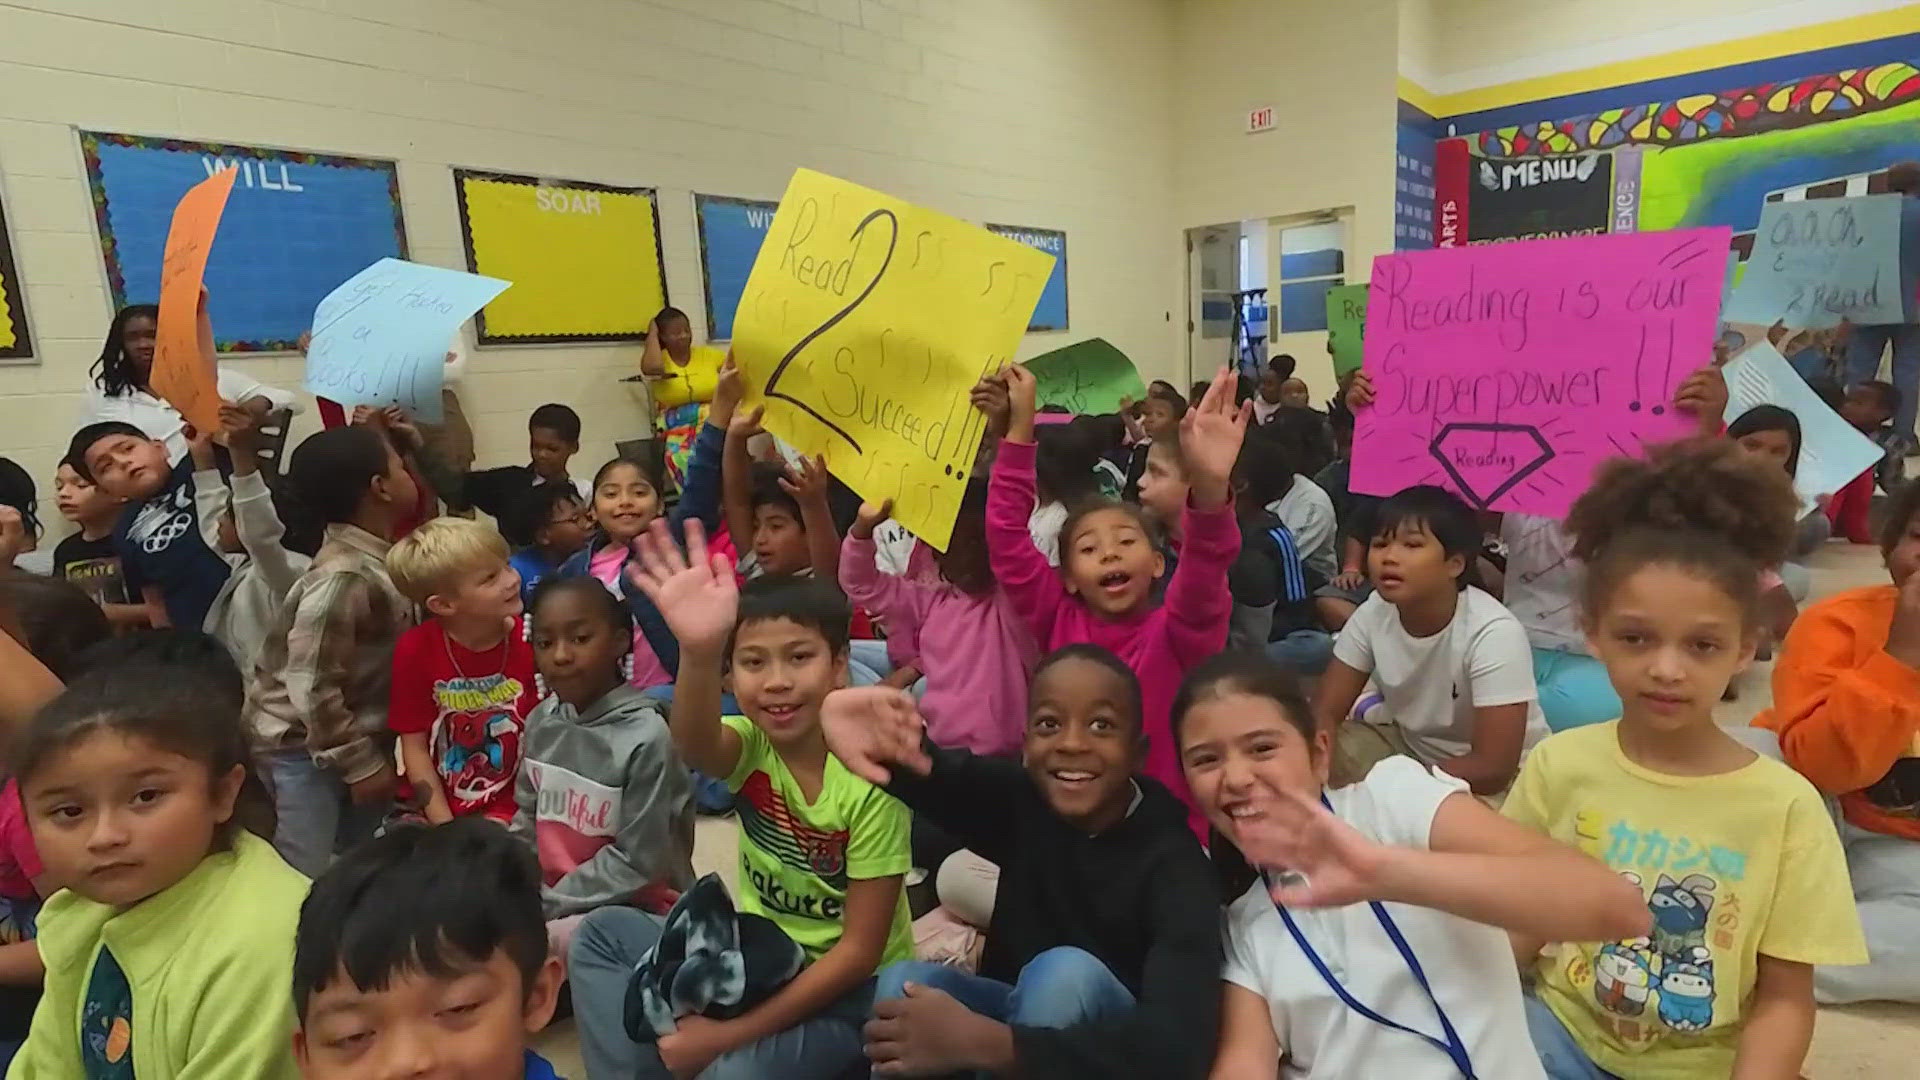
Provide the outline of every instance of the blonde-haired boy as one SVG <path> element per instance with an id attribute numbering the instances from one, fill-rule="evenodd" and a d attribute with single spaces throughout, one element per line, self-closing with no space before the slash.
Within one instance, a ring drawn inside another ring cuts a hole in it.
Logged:
<path id="1" fill-rule="evenodd" d="M 524 633 L 518 574 L 509 566 L 507 544 L 494 529 L 470 520 L 442 517 L 424 523 L 392 547 L 386 565 L 396 587 L 424 609 L 432 618 L 402 635 L 394 649 L 389 724 L 399 737 L 406 776 L 427 819 L 436 824 L 464 815 L 483 815 L 505 824 L 514 814 L 514 788 L 525 718 L 538 702 L 533 653 Z"/>

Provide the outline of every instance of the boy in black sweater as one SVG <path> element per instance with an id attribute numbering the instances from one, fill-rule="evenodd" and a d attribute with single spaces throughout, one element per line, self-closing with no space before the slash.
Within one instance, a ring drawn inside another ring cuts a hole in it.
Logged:
<path id="1" fill-rule="evenodd" d="M 1042 661 L 1032 680 L 1022 765 L 926 743 L 911 696 L 881 687 L 837 692 L 828 698 L 821 717 L 829 748 L 851 771 L 868 778 L 1001 869 L 979 975 L 924 961 L 897 962 L 879 972 L 874 1016 L 866 1028 L 867 1054 L 882 1071 L 921 1076 L 970 1071 L 1036 1077 L 1143 1077 L 1170 1080 L 1205 1077 L 1213 1060 L 1220 1005 L 1219 895 L 1210 865 L 1186 824 L 1186 808 L 1158 782 L 1136 774 L 1144 756 L 1139 682 L 1123 662 L 1099 647 L 1081 644 L 1064 647 Z"/>

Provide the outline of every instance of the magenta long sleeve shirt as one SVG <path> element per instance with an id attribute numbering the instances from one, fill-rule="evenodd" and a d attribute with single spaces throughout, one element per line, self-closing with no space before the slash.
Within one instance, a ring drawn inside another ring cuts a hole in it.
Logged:
<path id="1" fill-rule="evenodd" d="M 1189 824 L 1204 838 L 1204 816 L 1195 811 L 1171 736 L 1170 707 L 1187 670 L 1225 648 L 1232 605 L 1226 575 L 1240 548 L 1240 534 L 1231 505 L 1205 510 L 1189 503 L 1183 514 L 1181 556 L 1160 605 L 1117 620 L 1096 614 L 1067 590 L 1060 575 L 1034 546 L 1026 526 L 1036 495 L 1034 444 L 1002 441 L 992 471 L 986 513 L 988 550 L 1002 589 L 1046 652 L 1074 643 L 1092 643 L 1113 652 L 1137 674 L 1143 692 L 1143 726 L 1149 740 L 1145 772 L 1167 786 L 1189 806 Z M 1062 536 L 1063 561 L 1070 540 Z"/>
<path id="2" fill-rule="evenodd" d="M 840 583 L 851 602 L 884 618 L 891 641 L 904 636 L 928 683 L 919 705 L 930 738 L 939 746 L 966 749 L 981 755 L 1013 755 L 1021 749 L 1026 717 L 1028 681 L 1037 657 L 1036 644 L 1023 619 L 1000 589 L 985 597 L 972 596 L 943 581 L 887 575 L 877 570 L 874 541 L 848 536 L 841 546 Z"/>

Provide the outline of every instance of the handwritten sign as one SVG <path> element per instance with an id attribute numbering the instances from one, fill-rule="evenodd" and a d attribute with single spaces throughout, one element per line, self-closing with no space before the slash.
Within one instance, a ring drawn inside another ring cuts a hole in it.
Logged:
<path id="1" fill-rule="evenodd" d="M 1053 268 L 1037 302 L 1028 330 L 1032 332 L 1043 331 L 1065 331 L 1069 325 L 1067 233 L 1057 230 L 987 223 L 985 227 L 989 232 L 1015 240 L 1054 256 Z"/>
<path id="2" fill-rule="evenodd" d="M 352 277 L 324 298 L 314 312 L 312 337 L 307 356 L 306 389 L 344 405 L 397 406 L 430 423 L 442 420 L 442 390 L 447 342 L 461 324 L 510 285 L 498 279 L 385 257 Z"/>
<path id="3" fill-rule="evenodd" d="M 1362 366 L 1368 285 L 1363 284 L 1335 286 L 1326 292 L 1327 323 L 1335 373 L 1339 379 Z"/>
<path id="4" fill-rule="evenodd" d="M 1142 400 L 1146 395 L 1145 385 L 1130 359 L 1105 339 L 1095 338 L 1044 354 L 1027 361 L 1025 366 L 1036 378 L 1038 402 L 1041 406 L 1060 405 L 1077 415 L 1113 413 L 1123 399 Z"/>
<path id="5" fill-rule="evenodd" d="M 1726 321 L 1770 326 L 1778 320 L 1791 328 L 1827 328 L 1846 320 L 1858 325 L 1880 325 L 1905 321 L 1900 272 L 1900 195 L 1887 195 L 1772 202 L 1762 208 L 1753 251 L 1726 313 Z"/>
<path id="6" fill-rule="evenodd" d="M 735 320 L 732 349 L 747 381 L 747 406 L 765 404 L 767 429 L 805 453 L 824 455 L 831 471 L 867 500 L 894 499 L 894 516 L 924 542 L 944 551 L 981 439 L 984 418 L 967 401 L 973 383 L 1013 357 L 1054 261 L 1045 253 L 964 222 L 804 168 L 795 173 L 761 247 Z"/>
<path id="7" fill-rule="evenodd" d="M 203 281 L 212 244 L 238 171 L 227 167 L 190 188 L 176 203 L 163 254 L 154 359 L 150 375 L 151 388 L 202 432 L 219 431 L 219 405 L 213 341 Z"/>
<path id="8" fill-rule="evenodd" d="M 1610 456 L 1641 454 L 1647 445 L 1682 436 L 1692 424 L 1669 405 L 1678 383 L 1711 359 L 1729 229 L 1705 229 L 1558 239 L 1385 255 L 1375 260 L 1369 294 L 1364 366 L 1376 389 L 1376 404 L 1358 413 L 1352 476 L 1353 491 L 1386 496 L 1417 483 L 1445 485 L 1479 508 L 1561 516 L 1587 487 L 1595 466 Z"/>
<path id="9" fill-rule="evenodd" d="M 1833 494 L 1881 460 L 1884 449 L 1845 421 L 1814 392 L 1775 347 L 1763 340 L 1723 367 L 1730 394 L 1724 417 L 1730 423 L 1755 406 L 1766 404 L 1783 408 L 1794 414 L 1802 428 L 1802 444 L 1795 476 L 1795 487 L 1806 503 L 1818 496 Z"/>

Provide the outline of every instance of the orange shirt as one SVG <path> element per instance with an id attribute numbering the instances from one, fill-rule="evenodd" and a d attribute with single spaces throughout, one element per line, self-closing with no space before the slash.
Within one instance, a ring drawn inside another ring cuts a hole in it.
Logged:
<path id="1" fill-rule="evenodd" d="M 1920 757 L 1920 672 L 1889 655 L 1885 650 L 1899 591 L 1890 584 L 1841 592 L 1802 611 L 1786 638 L 1773 674 L 1774 707 L 1756 718 L 1754 724 L 1778 732 L 1785 760 L 1828 795 L 1837 795 L 1847 819 L 1862 829 L 1920 841 L 1920 817 L 1913 808 L 1891 809 L 1871 802 L 1862 791 L 1884 778 L 1900 759 Z"/>

